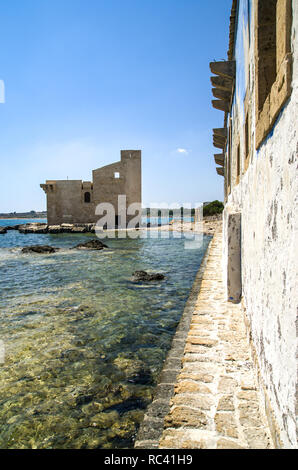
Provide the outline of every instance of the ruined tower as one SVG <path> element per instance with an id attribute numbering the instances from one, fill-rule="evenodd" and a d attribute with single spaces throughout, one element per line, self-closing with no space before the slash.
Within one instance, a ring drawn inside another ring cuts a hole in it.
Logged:
<path id="1" fill-rule="evenodd" d="M 127 223 L 134 216 L 129 212 L 127 214 L 128 207 L 134 203 L 141 205 L 142 198 L 141 191 L 141 150 L 121 150 L 121 161 L 93 170 L 93 182 L 86 182 L 79 180 L 47 180 L 45 184 L 40 185 L 47 195 L 47 206 L 48 224 L 53 225 L 65 223 L 96 223 L 100 217 L 96 214 L 96 207 L 101 203 L 109 203 L 113 205 L 115 212 L 115 222 L 117 226 L 120 222 L 120 215 L 118 209 L 118 196 L 122 195 L 126 197 L 126 217 Z"/>

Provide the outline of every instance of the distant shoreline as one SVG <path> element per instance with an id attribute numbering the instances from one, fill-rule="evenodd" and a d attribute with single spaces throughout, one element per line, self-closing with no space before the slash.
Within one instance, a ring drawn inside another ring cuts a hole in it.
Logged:
<path id="1" fill-rule="evenodd" d="M 47 219 L 47 214 L 45 214 L 41 213 L 43 214 L 33 215 L 29 215 L 31 214 L 25 215 L 19 215 L 21 216 L 15 215 L 11 216 L 7 215 L 0 215 L 0 220 L 10 220 L 29 219 Z"/>

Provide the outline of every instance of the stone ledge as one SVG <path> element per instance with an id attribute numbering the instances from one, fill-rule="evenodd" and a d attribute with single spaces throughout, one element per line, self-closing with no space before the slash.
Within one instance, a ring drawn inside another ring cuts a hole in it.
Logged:
<path id="1" fill-rule="evenodd" d="M 251 356 L 240 304 L 233 304 L 226 302 L 221 280 L 217 280 L 221 271 L 221 233 L 216 233 L 210 245 L 209 255 L 190 326 L 182 360 L 182 368 L 177 377 L 177 381 L 174 387 L 174 395 L 170 401 L 170 409 L 165 419 L 163 431 L 158 448 L 230 449 L 273 448 L 268 426 L 261 404 L 259 391 L 256 384 L 256 376 Z M 206 281 L 205 273 L 210 280 Z M 213 271 L 217 276 L 212 277 Z"/>
<path id="2" fill-rule="evenodd" d="M 148 407 L 144 419 L 137 434 L 134 448 L 158 448 L 160 439 L 164 428 L 164 418 L 170 410 L 170 401 L 174 393 L 174 384 L 177 383 L 177 377 L 181 370 L 183 355 L 193 313 L 196 307 L 197 298 L 200 291 L 203 275 L 207 262 L 210 250 L 210 243 L 204 256 L 192 287 L 180 321 L 175 334 L 169 351 L 158 380 L 158 384 L 155 390 L 152 403 Z M 150 429 L 150 422 L 154 422 L 154 429 Z M 155 420 L 158 416 L 158 421 Z"/>

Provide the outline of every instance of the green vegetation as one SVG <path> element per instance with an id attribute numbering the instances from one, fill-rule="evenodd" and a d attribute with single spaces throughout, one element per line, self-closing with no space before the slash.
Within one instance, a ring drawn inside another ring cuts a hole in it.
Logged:
<path id="1" fill-rule="evenodd" d="M 224 208 L 223 202 L 216 200 L 211 202 L 206 203 L 206 201 L 203 205 L 203 216 L 210 216 L 218 214 L 221 214 Z M 155 211 L 154 216 L 161 217 L 162 215 L 162 210 L 160 209 L 155 209 Z M 151 216 L 150 215 L 150 208 L 145 209 L 147 217 Z M 191 210 L 191 216 L 194 217 L 195 215 L 195 210 L 193 207 Z M 169 216 L 173 218 L 173 210 L 169 209 Z M 180 211 L 181 218 L 183 218 L 183 206 L 182 208 L 181 206 Z M 185 216 L 189 217 L 189 211 L 187 211 Z M 175 216 L 177 217 L 177 212 L 175 212 Z"/>
<path id="2" fill-rule="evenodd" d="M 203 207 L 203 216 L 211 216 L 217 214 L 221 214 L 224 208 L 224 207 L 223 203 L 217 200 L 216 200 L 212 202 Z"/>

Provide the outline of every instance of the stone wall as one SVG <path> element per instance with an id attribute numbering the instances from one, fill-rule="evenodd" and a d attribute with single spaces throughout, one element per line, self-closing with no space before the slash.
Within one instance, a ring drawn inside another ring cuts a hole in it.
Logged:
<path id="1" fill-rule="evenodd" d="M 229 234 L 228 223 L 229 214 L 241 211 L 241 269 L 243 304 L 246 311 L 248 328 L 260 374 L 260 381 L 263 386 L 264 398 L 276 447 L 297 447 L 296 432 L 297 381 L 296 358 L 297 294 L 297 261 L 298 257 L 297 242 L 297 208 L 298 120 L 298 3 L 292 0 L 291 54 L 292 68 L 291 93 L 276 119 L 270 131 L 260 145 L 260 139 L 256 134 L 256 98 L 254 25 L 255 17 L 253 10 L 250 19 L 250 25 L 245 25 L 239 20 L 235 48 L 235 56 L 237 67 L 235 93 L 231 112 L 232 120 L 232 183 L 231 193 L 227 195 L 223 224 L 224 236 L 224 257 L 223 270 L 226 277 L 228 260 L 227 251 Z M 249 154 L 249 165 L 246 161 L 245 146 L 245 122 L 247 111 L 250 117 L 249 136 L 250 145 Z M 241 150 L 241 175 L 237 185 L 237 162 L 235 157 L 238 144 Z M 246 1 L 242 0 L 239 4 L 239 12 Z M 252 8 L 257 2 L 250 2 Z M 249 35 L 245 27 L 249 27 Z"/>
<path id="2" fill-rule="evenodd" d="M 100 168 L 93 171 L 93 182 L 84 182 L 80 180 L 47 180 L 46 183 L 41 185 L 47 195 L 47 203 L 48 223 L 51 225 L 59 225 L 63 223 L 96 223 L 101 216 L 95 213 L 97 205 L 101 203 L 109 203 L 113 205 L 115 210 L 115 215 L 121 217 L 118 213 L 118 195 L 126 195 L 126 210 L 129 204 L 136 203 L 140 205 L 142 200 L 141 191 L 141 151 L 131 150 L 123 150 L 121 153 L 121 161 Z M 128 221 L 132 218 L 133 214 L 127 216 Z"/>
<path id="3" fill-rule="evenodd" d="M 84 196 L 85 192 L 89 192 L 92 196 L 91 188 L 87 190 L 83 188 L 83 182 L 80 180 L 54 180 L 52 181 L 46 181 L 46 185 L 41 185 L 47 194 L 47 217 L 49 225 L 53 225 L 65 223 L 82 223 L 95 222 L 94 218 L 95 212 L 95 205 L 91 197 L 91 203 L 84 203 Z"/>

